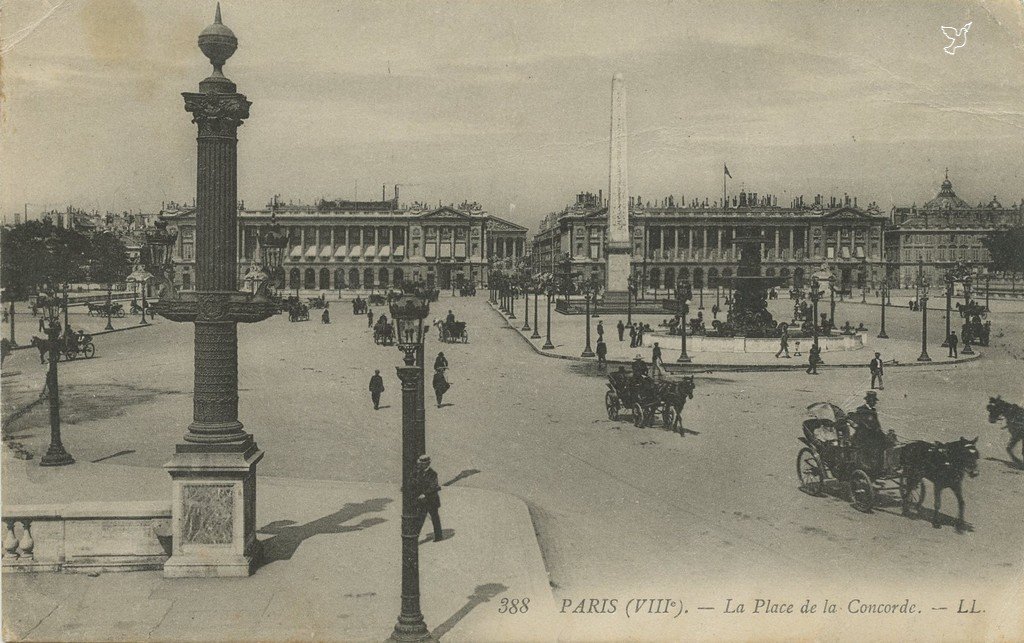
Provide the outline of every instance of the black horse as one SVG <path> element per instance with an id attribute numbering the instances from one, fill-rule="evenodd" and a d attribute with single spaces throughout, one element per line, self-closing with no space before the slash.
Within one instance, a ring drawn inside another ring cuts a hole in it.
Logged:
<path id="1" fill-rule="evenodd" d="M 952 490 L 958 502 L 958 516 L 956 527 L 957 533 L 963 533 L 966 526 L 964 519 L 965 505 L 962 486 L 963 478 L 965 473 L 972 478 L 978 476 L 978 464 L 979 454 L 976 447 L 977 439 L 969 440 L 961 438 L 957 441 L 947 443 L 918 441 L 910 442 L 901 449 L 901 463 L 907 489 L 916 489 L 920 484 L 922 479 L 927 479 L 933 483 L 934 509 L 932 520 L 933 527 L 940 528 L 939 520 L 942 490 L 947 487 Z M 909 515 L 911 494 L 907 494 L 904 499 L 903 514 Z M 919 513 L 924 500 L 925 494 L 923 489 L 915 511 Z"/>
<path id="2" fill-rule="evenodd" d="M 659 396 L 665 403 L 673 408 L 674 414 L 672 429 L 682 435 L 685 434 L 682 424 L 682 414 L 687 400 L 692 399 L 695 388 L 694 376 L 690 376 L 678 381 L 664 381 L 659 384 Z"/>
<path id="3" fill-rule="evenodd" d="M 987 407 L 989 423 L 995 423 L 1001 418 L 1006 420 L 1006 427 L 1010 434 L 1010 440 L 1006 448 L 1008 454 L 1017 466 L 1024 468 L 1024 458 L 1018 458 L 1014 450 L 1015 446 L 1019 443 L 1024 443 L 1024 407 L 1002 400 L 1000 396 L 990 399 Z M 1024 446 L 1022 446 L 1022 456 L 1024 456 Z"/>

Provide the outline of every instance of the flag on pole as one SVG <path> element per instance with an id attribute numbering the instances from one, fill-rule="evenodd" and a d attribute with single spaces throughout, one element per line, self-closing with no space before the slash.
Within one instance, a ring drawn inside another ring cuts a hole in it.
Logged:
<path id="1" fill-rule="evenodd" d="M 733 178 L 730 173 L 726 164 L 723 164 L 724 170 L 724 174 L 730 178 Z"/>

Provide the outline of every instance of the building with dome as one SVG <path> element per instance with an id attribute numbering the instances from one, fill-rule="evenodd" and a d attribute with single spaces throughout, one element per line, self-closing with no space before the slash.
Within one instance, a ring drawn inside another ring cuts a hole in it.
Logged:
<path id="1" fill-rule="evenodd" d="M 281 253 L 283 273 L 277 287 L 318 293 L 323 291 L 385 289 L 403 281 L 421 281 L 444 290 L 462 283 L 485 284 L 492 263 L 523 258 L 526 248 L 526 228 L 487 213 L 477 202 L 433 207 L 421 203 L 399 204 L 397 186 L 393 198 L 378 201 L 318 200 L 312 205 L 286 202 L 276 197 L 263 208 L 251 209 L 240 203 L 238 215 L 237 248 L 239 284 L 243 282 L 257 254 L 258 240 L 274 229 L 287 240 Z M 191 207 L 166 213 L 164 218 L 179 231 L 174 253 L 176 285 L 186 291 L 195 288 L 195 211 Z"/>
<path id="2" fill-rule="evenodd" d="M 638 196 L 629 198 L 633 277 L 646 291 L 674 289 L 678 280 L 687 280 L 695 288 L 714 286 L 719 277 L 734 277 L 739 261 L 739 248 L 731 241 L 738 236 L 761 235 L 767 242 L 763 247 L 762 265 L 765 276 L 786 278 L 789 284 L 800 288 L 823 263 L 828 263 L 843 290 L 880 283 L 885 273 L 883 263 L 884 231 L 889 219 L 874 203 L 860 209 L 856 197 L 827 198 L 817 194 L 809 204 L 800 196 L 787 205 L 780 205 L 776 196 L 742 191 L 722 206 L 718 202 L 669 196 L 653 203 Z M 532 243 L 532 260 L 535 271 L 563 275 L 594 275 L 603 280 L 608 208 L 602 193 L 580 193 L 573 204 L 544 218 Z"/>
<path id="3" fill-rule="evenodd" d="M 981 241 L 991 233 L 1024 225 L 1024 200 L 1006 207 L 994 196 L 973 206 L 956 194 L 947 171 L 937 196 L 921 206 L 894 207 L 891 212 L 891 226 L 886 233 L 886 254 L 891 266 L 897 266 L 899 286 L 911 287 L 917 275 L 919 260 L 923 262 L 925 275 L 933 285 L 941 283 L 945 272 L 959 260 L 969 264 L 986 265 L 991 257 Z"/>

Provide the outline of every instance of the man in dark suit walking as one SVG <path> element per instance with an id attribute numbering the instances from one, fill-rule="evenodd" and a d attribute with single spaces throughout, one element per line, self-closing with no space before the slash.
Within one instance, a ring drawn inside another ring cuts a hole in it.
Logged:
<path id="1" fill-rule="evenodd" d="M 618 332 L 618 339 L 621 343 L 624 339 L 624 334 L 625 326 L 621 319 L 618 322 L 616 327 Z"/>
<path id="2" fill-rule="evenodd" d="M 878 390 L 884 390 L 883 381 L 883 362 L 880 357 L 880 353 L 876 352 L 869 365 L 871 376 L 871 390 L 875 389 L 876 378 L 878 385 Z"/>
<path id="3" fill-rule="evenodd" d="M 375 370 L 374 375 L 370 378 L 369 389 L 374 407 L 375 410 L 379 409 L 379 406 L 381 395 L 385 390 L 382 377 L 379 370 Z"/>
<path id="4" fill-rule="evenodd" d="M 430 457 L 422 454 L 417 461 L 415 475 L 415 482 L 420 515 L 418 525 L 417 536 L 421 530 L 428 514 L 431 518 L 434 534 L 434 543 L 443 540 L 443 535 L 439 512 L 440 503 L 439 494 L 441 487 L 438 480 L 438 474 L 432 469 Z"/>

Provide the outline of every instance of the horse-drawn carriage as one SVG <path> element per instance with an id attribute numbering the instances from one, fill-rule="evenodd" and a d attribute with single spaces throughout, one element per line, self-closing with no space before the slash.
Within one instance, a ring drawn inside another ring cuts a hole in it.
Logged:
<path id="1" fill-rule="evenodd" d="M 307 321 L 310 319 L 309 308 L 306 304 L 301 302 L 297 296 L 291 296 L 282 302 L 283 311 L 287 311 L 289 322 L 295 322 Z"/>
<path id="2" fill-rule="evenodd" d="M 63 350 L 65 356 L 67 360 L 74 360 L 80 355 L 86 358 L 92 358 L 95 354 L 95 347 L 92 340 L 92 336 L 88 334 L 83 333 L 80 335 L 70 335 L 65 338 Z"/>
<path id="3" fill-rule="evenodd" d="M 476 288 L 475 284 L 471 283 L 463 283 L 458 286 L 459 295 L 463 297 L 468 296 L 476 296 Z"/>
<path id="4" fill-rule="evenodd" d="M 308 298 L 307 297 L 308 307 L 312 309 L 322 309 L 326 308 L 327 304 L 325 296 L 322 295 L 318 297 Z"/>
<path id="5" fill-rule="evenodd" d="M 386 346 L 393 345 L 395 340 L 395 332 L 393 323 L 382 320 L 374 326 L 373 338 L 375 343 Z"/>
<path id="6" fill-rule="evenodd" d="M 84 333 L 78 333 L 62 336 L 59 340 L 59 354 L 64 356 L 68 361 L 77 359 L 80 355 L 91 359 L 95 354 L 95 348 L 91 335 Z M 45 363 L 51 344 L 44 338 L 33 336 L 30 344 L 39 351 L 40 363 Z"/>
<path id="7" fill-rule="evenodd" d="M 652 424 L 656 415 L 660 415 L 665 428 L 682 431 L 681 415 L 687 399 L 692 399 L 695 385 L 693 376 L 677 379 L 663 377 L 658 382 L 646 375 L 629 374 L 621 371 L 608 375 L 607 391 L 605 395 L 605 405 L 609 419 L 618 420 L 620 410 L 626 409 L 630 411 L 633 424 L 638 428 Z"/>
<path id="8" fill-rule="evenodd" d="M 876 495 L 880 492 L 898 490 L 905 512 L 920 502 L 925 491 L 921 478 L 913 479 L 904 472 L 902 450 L 906 444 L 891 431 L 885 437 L 886 443 L 880 448 L 871 448 L 865 440 L 856 438 L 856 433 L 869 431 L 856 417 L 831 404 L 817 403 L 807 408 L 814 417 L 803 422 L 803 436 L 797 439 L 805 445 L 797 454 L 797 473 L 802 489 L 813 495 L 822 495 L 826 486 L 833 482 L 841 483 L 849 501 L 860 511 L 870 512 L 876 503 Z"/>
<path id="9" fill-rule="evenodd" d="M 438 323 L 439 336 L 439 340 L 445 343 L 453 343 L 457 342 L 468 343 L 468 333 L 466 329 L 466 322 L 462 321 L 443 321 Z"/>
<path id="10" fill-rule="evenodd" d="M 385 295 L 379 294 L 370 294 L 368 298 L 369 305 L 376 306 L 382 306 L 387 303 L 387 299 Z"/>
<path id="11" fill-rule="evenodd" d="M 125 317 L 125 312 L 121 303 L 117 302 L 113 302 L 109 303 L 105 302 L 96 303 L 92 302 L 87 302 L 88 315 L 101 317 L 106 316 L 121 318 Z"/>

